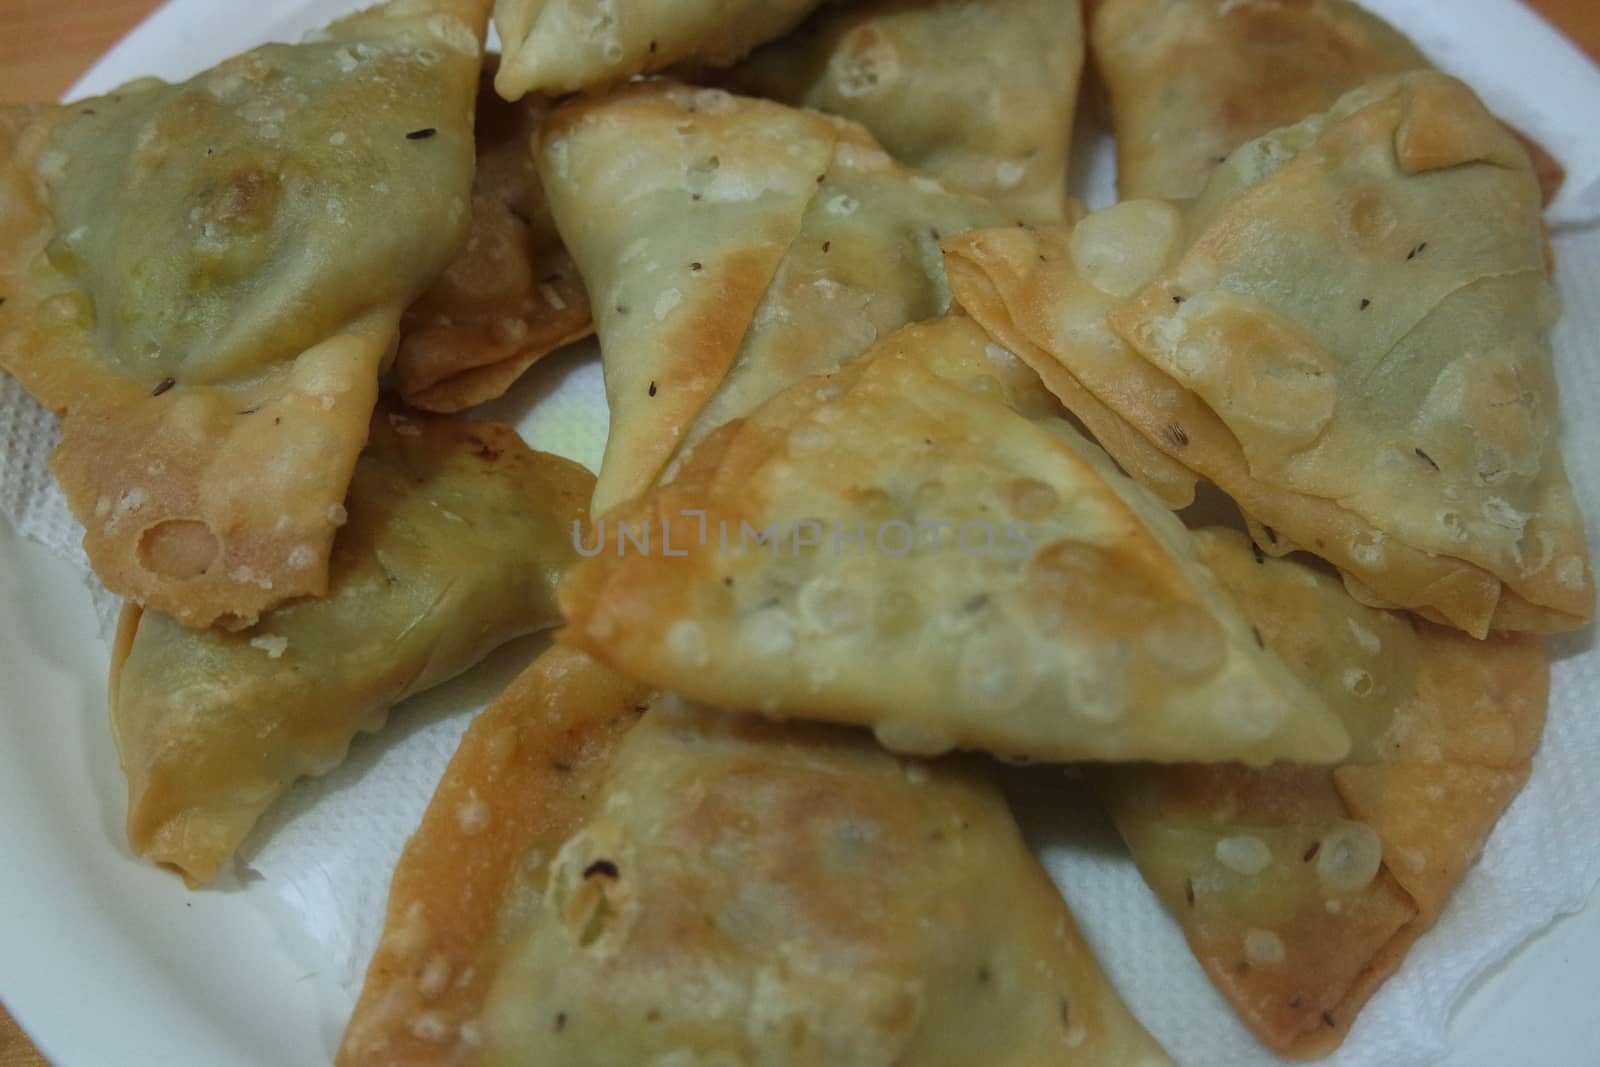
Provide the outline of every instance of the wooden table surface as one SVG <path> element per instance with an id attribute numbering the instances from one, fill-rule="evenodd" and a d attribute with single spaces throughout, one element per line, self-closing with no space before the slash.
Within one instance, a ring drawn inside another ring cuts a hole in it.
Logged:
<path id="1" fill-rule="evenodd" d="M 153 0 L 0 0 L 0 102 L 55 100 L 103 53 L 160 3 Z M 1526 0 L 1596 58 L 1600 58 L 1600 0 Z M 10 1017 L 0 1005 L 0 1067 L 48 1067 Z"/>

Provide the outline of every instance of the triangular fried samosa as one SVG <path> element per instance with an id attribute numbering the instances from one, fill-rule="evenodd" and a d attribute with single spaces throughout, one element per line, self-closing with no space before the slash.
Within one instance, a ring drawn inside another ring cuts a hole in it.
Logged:
<path id="1" fill-rule="evenodd" d="M 970 1067 L 1159 1067 L 1171 1063 L 1127 1010 L 1096 964 L 1055 888 L 1029 853 L 1000 794 L 969 765 L 897 760 L 851 730 L 767 723 L 658 698 L 646 709 L 644 692 L 577 651 L 557 645 L 470 728 L 394 875 L 386 929 L 337 1060 L 341 1067 L 518 1064 L 612 1067 L 619 1064 L 758 1063 L 775 1067 Z"/>
<path id="2" fill-rule="evenodd" d="M 860 121 L 897 160 L 941 179 L 948 187 L 992 199 L 1020 221 L 1061 221 L 1066 213 L 1069 151 L 1084 59 L 1084 27 L 1076 0 L 879 0 L 823 8 L 790 36 L 761 48 L 729 71 L 707 75 L 730 88 Z"/>
<path id="3" fill-rule="evenodd" d="M 326 515 L 343 501 L 377 397 L 379 375 L 394 351 L 401 314 L 455 255 L 466 232 L 473 167 L 473 105 L 488 14 L 486 0 L 397 1 L 335 23 L 300 45 L 266 45 L 177 85 L 144 79 L 103 97 L 50 108 L 0 110 L 0 364 L 64 421 L 52 467 L 82 524 L 89 561 L 107 589 L 190 626 L 245 625 L 276 603 L 326 592 L 334 527 Z"/>
<path id="4" fill-rule="evenodd" d="M 1088 423 L 1132 473 L 1160 485 L 1176 463 L 1223 488 L 1253 521 L 1267 552 L 1307 549 L 1334 563 L 1363 602 L 1415 610 L 1480 636 L 1492 629 L 1556 631 L 1579 627 L 1594 615 L 1594 586 L 1583 525 L 1558 449 L 1551 337 L 1558 304 L 1546 271 L 1537 184 L 1522 149 L 1462 83 L 1424 72 L 1370 86 L 1345 98 L 1333 111 L 1246 145 L 1215 172 L 1204 193 L 1185 212 L 1159 201 L 1129 201 L 1065 228 L 970 233 L 948 241 L 950 282 L 962 306 L 1034 364 L 1059 364 L 1045 376 Z"/>
<path id="5" fill-rule="evenodd" d="M 1254 642 L 1241 614 L 1198 558 L 1181 523 L 1063 420 L 1032 374 L 966 318 L 950 318 L 899 330 L 851 367 L 795 385 L 747 418 L 718 430 L 693 451 L 676 479 L 609 516 L 560 590 L 572 640 L 631 675 L 718 706 L 870 726 L 890 749 L 922 755 L 973 747 L 1020 760 L 1337 760 L 1348 741 L 1328 711 Z"/>
<path id="6" fill-rule="evenodd" d="M 1197 535 L 1203 555 L 1242 604 L 1264 642 L 1323 696 L 1355 738 L 1349 761 L 1335 768 L 1206 766 L 1107 768 L 1099 779 L 1111 812 L 1146 878 L 1179 922 L 1207 973 L 1262 1042 L 1282 1055 L 1324 1055 L 1342 1041 L 1363 1005 L 1433 923 L 1500 816 L 1525 783 L 1543 728 L 1549 684 L 1549 663 L 1538 638 L 1500 634 L 1485 641 L 1402 614 L 1368 608 L 1352 600 L 1334 577 L 1308 565 L 1253 555 L 1246 538 L 1234 531 L 1210 530 Z"/>
<path id="7" fill-rule="evenodd" d="M 574 557 L 574 524 L 583 522 L 594 477 L 567 459 L 531 451 L 510 428 L 494 424 L 380 414 L 355 472 L 348 500 L 329 518 L 342 524 L 334 551 L 330 593 L 280 606 L 243 631 L 193 630 L 152 612 L 126 608 L 113 659 L 110 714 L 129 788 L 128 837 L 136 854 L 179 868 L 192 884 L 208 881 L 265 811 L 297 778 L 325 773 L 341 762 L 358 731 L 378 729 L 395 703 L 458 675 L 504 641 L 558 623 L 554 584 Z"/>
<path id="8" fill-rule="evenodd" d="M 546 121 L 540 167 L 556 221 L 590 292 L 604 363 L 612 423 L 593 510 L 597 516 L 650 487 L 685 448 L 799 379 L 841 366 L 901 325 L 940 314 L 948 303 L 938 242 L 945 235 L 1007 219 L 987 201 L 946 191 L 936 180 L 896 165 L 865 131 L 851 123 L 765 101 L 652 81 L 561 107 Z"/>

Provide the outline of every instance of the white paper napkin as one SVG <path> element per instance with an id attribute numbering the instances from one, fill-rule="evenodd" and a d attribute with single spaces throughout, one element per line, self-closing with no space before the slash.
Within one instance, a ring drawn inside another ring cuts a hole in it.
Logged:
<path id="1" fill-rule="evenodd" d="M 1581 909 L 1600 877 L 1600 836 L 1573 830 L 1600 825 L 1600 659 L 1592 630 L 1558 640 L 1549 724 L 1531 782 L 1504 819 L 1441 919 L 1369 1005 L 1331 1065 L 1413 1067 L 1433 1063 L 1447 1051 L 1450 1015 L 1472 983 L 1555 918 Z M 316 964 L 356 986 L 381 929 L 389 876 L 466 724 L 539 649 L 539 638 L 505 648 L 468 676 L 398 708 L 383 735 L 359 739 L 345 765 L 326 778 L 300 786 L 266 818 L 240 854 L 246 877 L 260 878 L 275 900 L 273 914 L 295 925 L 292 941 L 315 945 Z M 1600 341 L 1600 147 L 1591 110 L 1600 93 L 1600 75 L 1576 53 L 1544 39 L 1512 0 L 1365 0 L 1415 37 L 1435 61 L 1473 82 L 1498 112 L 1543 142 L 1569 169 L 1568 187 L 1553 211 L 1559 286 L 1568 308 L 1556 337 L 1565 453 L 1591 532 L 1591 553 L 1600 558 L 1600 382 L 1592 356 Z M 1078 784 L 1060 770 L 1019 773 L 1012 796 L 1031 840 L 1067 897 L 1107 971 L 1142 1020 L 1189 1067 L 1246 1067 L 1279 1063 L 1254 1042 L 1201 973 L 1173 923 L 1144 886 L 1110 827 Z M 55 425 L 12 380 L 0 373 L 0 513 L 20 531 L 87 571 L 75 523 L 45 469 Z M 546 360 L 505 398 L 479 413 L 516 424 L 534 446 L 597 466 L 607 419 L 591 344 Z M 156 16 L 189 26 L 214 24 L 215 33 L 186 33 L 196 48 L 175 63 L 192 69 L 248 45 L 224 15 L 234 5 L 182 0 Z M 108 74 L 189 73 L 136 38 L 94 76 L 93 91 L 109 88 Z M 315 12 L 310 2 L 280 9 L 273 24 L 302 29 L 355 2 L 343 0 Z M 1091 202 L 1108 202 L 1109 169 L 1103 144 L 1097 161 L 1081 161 L 1076 173 L 1092 177 Z M 117 605 L 101 590 L 96 601 L 107 620 Z"/>

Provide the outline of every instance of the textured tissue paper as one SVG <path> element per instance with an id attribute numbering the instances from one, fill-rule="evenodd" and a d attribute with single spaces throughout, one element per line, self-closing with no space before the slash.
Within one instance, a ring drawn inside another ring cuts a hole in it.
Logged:
<path id="1" fill-rule="evenodd" d="M 1434 931 L 1417 943 L 1401 972 L 1382 987 L 1331 1064 L 1403 1067 L 1432 1063 L 1447 1052 L 1451 1012 L 1475 981 L 1557 917 L 1581 909 L 1600 876 L 1600 837 L 1568 830 L 1600 823 L 1600 734 L 1600 659 L 1592 630 L 1557 639 L 1549 726 L 1530 783 L 1503 820 Z M 302 784 L 269 815 L 242 851 L 241 862 L 270 900 L 275 919 L 298 926 L 291 935 L 349 987 L 358 985 L 380 930 L 391 869 L 473 711 L 487 703 L 539 648 L 538 638 L 517 642 L 456 683 L 412 701 L 394 714 L 386 733 L 358 741 L 347 765 L 322 780 Z M 1461 0 L 1446 7 L 1432 0 L 1367 0 L 1411 34 L 1442 67 L 1469 79 L 1503 116 L 1541 140 L 1569 169 L 1568 188 L 1550 214 L 1566 314 L 1556 334 L 1565 456 L 1588 522 L 1591 553 L 1600 553 L 1600 378 L 1590 354 L 1600 343 L 1600 139 L 1589 113 L 1593 94 L 1576 90 L 1560 71 L 1507 54 L 1504 35 L 1530 32 L 1529 16 L 1508 0 Z M 1093 803 L 1067 775 L 1034 769 L 1021 777 L 1014 799 L 1031 839 L 1068 898 L 1111 977 L 1155 1035 L 1195 1067 L 1273 1064 L 1215 993 Z M 55 422 L 0 372 L 0 512 L 20 532 L 85 570 L 106 634 L 117 605 L 88 575 L 76 525 L 46 471 Z M 547 360 L 509 395 L 481 414 L 516 423 L 535 447 L 563 452 L 593 467 L 606 432 L 599 374 L 592 345 Z M 1098 155 L 1088 190 L 1092 202 L 1108 202 L 1107 145 L 1080 141 Z M 283 22 L 312 25 L 328 16 L 305 3 Z M 120 74 L 184 74 L 159 61 Z M 185 67 L 225 54 L 182 56 Z M 109 85 L 97 71 L 94 89 Z"/>

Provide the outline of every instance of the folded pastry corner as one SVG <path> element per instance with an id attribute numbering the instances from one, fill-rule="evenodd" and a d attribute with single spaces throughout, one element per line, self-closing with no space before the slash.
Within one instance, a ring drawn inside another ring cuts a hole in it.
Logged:
<path id="1" fill-rule="evenodd" d="M 494 424 L 395 415 L 379 411 L 347 496 L 327 517 L 341 529 L 333 553 L 329 594 L 281 605 L 244 630 L 188 629 L 171 618 L 130 605 L 125 609 L 113 656 L 110 690 L 111 722 L 129 785 L 128 839 L 135 854 L 178 868 L 192 886 L 209 881 L 271 804 L 298 778 L 325 773 L 341 762 L 357 733 L 381 727 L 394 704 L 460 674 L 497 646 L 519 635 L 559 623 L 554 585 L 574 554 L 594 477 L 570 460 L 529 450 L 512 429 Z"/>
<path id="2" fill-rule="evenodd" d="M 617 3 L 613 0 L 496 0 L 494 17 L 504 54 L 496 79 L 496 90 L 512 102 L 531 92 L 555 96 L 582 90 L 602 89 L 689 60 L 720 66 L 733 62 L 758 45 L 785 34 L 823 0 L 673 0 L 669 3 Z"/>
<path id="3" fill-rule="evenodd" d="M 1201 964 L 1254 1034 L 1273 1051 L 1291 1056 L 1321 1056 L 1341 1044 L 1363 1005 L 1433 923 L 1500 816 L 1524 785 L 1544 726 L 1550 665 L 1539 638 L 1498 634 L 1485 641 L 1403 614 L 1365 607 L 1351 599 L 1334 576 L 1307 564 L 1260 556 L 1237 531 L 1208 529 L 1197 536 L 1202 554 L 1241 604 L 1265 643 L 1325 699 L 1355 739 L 1349 760 L 1333 768 L 1282 766 L 1261 770 L 1227 765 L 1107 768 L 1098 778 L 1104 797 L 1144 876 L 1179 922 Z"/>
<path id="4" fill-rule="evenodd" d="M 792 34 L 760 49 L 726 72 L 706 72 L 707 77 L 736 90 L 860 121 L 897 160 L 940 179 L 952 188 L 993 200 L 1014 218 L 1038 222 L 1063 220 L 1067 206 L 1067 167 L 1085 50 L 1083 21 L 1076 0 L 963 0 L 909 4 L 901 0 L 877 0 L 824 7 Z"/>
<path id="5" fill-rule="evenodd" d="M 863 128 L 843 120 L 717 90 L 657 81 L 628 85 L 606 96 L 575 100 L 554 111 L 543 129 L 540 168 L 555 219 L 592 296 L 612 420 L 594 506 L 596 516 L 649 488 L 689 446 L 797 380 L 841 366 L 897 327 L 942 313 L 949 302 L 937 243 L 942 235 L 1004 222 L 1007 216 L 986 200 L 949 192 L 939 182 L 896 165 Z"/>
<path id="6" fill-rule="evenodd" d="M 871 726 L 888 748 L 920 755 L 973 747 L 1018 760 L 1338 760 L 1349 742 L 1329 712 L 1253 640 L 1248 624 L 1197 557 L 1180 522 L 1064 421 L 1036 377 L 967 318 L 948 318 L 899 330 L 844 370 L 804 381 L 701 442 L 672 481 L 607 515 L 560 590 L 571 640 L 633 676 L 721 707 Z"/>
<path id="7" fill-rule="evenodd" d="M 105 96 L 61 106 L 6 111 L 0 131 L 0 363 L 62 420 L 62 439 L 51 465 L 86 533 L 83 546 L 107 589 L 189 625 L 248 624 L 277 603 L 326 592 L 334 528 L 326 514 L 342 501 L 376 400 L 379 374 L 392 353 L 401 313 L 455 254 L 465 233 L 473 160 L 473 97 L 481 62 L 487 0 L 434 0 L 384 5 L 338 22 L 299 45 L 266 45 L 177 85 L 143 79 Z"/>
<path id="8" fill-rule="evenodd" d="M 898 760 L 851 731 L 734 716 L 648 693 L 582 653 L 557 644 L 471 726 L 394 874 L 385 931 L 339 1053 L 339 1067 L 550 1062 L 582 1067 L 654 1063 L 760 1062 L 791 1067 L 966 1067 L 977 1062 L 1005 1067 L 1160 1067 L 1171 1063 L 1106 981 L 1053 885 L 1029 853 L 999 793 L 969 766 Z"/>
<path id="9" fill-rule="evenodd" d="M 534 160 L 534 145 L 549 102 L 534 96 L 509 104 L 492 92 L 492 69 L 486 69 L 479 90 L 476 118 L 476 162 L 470 230 L 464 248 L 422 297 L 406 311 L 394 370 L 397 389 L 410 407 L 441 413 L 457 412 L 502 396 L 533 364 L 557 349 L 592 333 L 588 296 L 553 223 Z"/>
<path id="10" fill-rule="evenodd" d="M 1173 463 L 1217 485 L 1238 502 L 1270 554 L 1302 549 L 1334 562 L 1359 600 L 1414 610 L 1480 636 L 1492 630 L 1560 631 L 1592 619 L 1595 592 L 1583 524 L 1559 455 L 1550 334 L 1558 305 L 1546 270 L 1538 188 L 1525 152 L 1464 85 L 1439 73 L 1423 72 L 1371 84 L 1343 98 L 1333 110 L 1245 145 L 1214 172 L 1203 193 L 1185 211 L 1158 201 L 1129 201 L 1066 228 L 975 233 L 946 241 L 956 301 L 1031 362 L 1130 472 L 1159 489 L 1174 484 Z"/>
<path id="11" fill-rule="evenodd" d="M 1196 499 L 1196 473 L 1149 442 L 1120 413 L 1161 392 L 1158 374 L 1135 366 L 1125 343 L 1110 327 L 1109 311 L 1175 258 L 1185 232 L 1181 212 L 1171 204 L 1153 201 L 1129 201 L 1081 219 L 1072 227 L 1016 227 L 968 232 L 944 239 L 945 272 L 955 303 L 999 343 L 1027 364 L 1120 466 L 1174 511 L 1188 506 Z"/>

